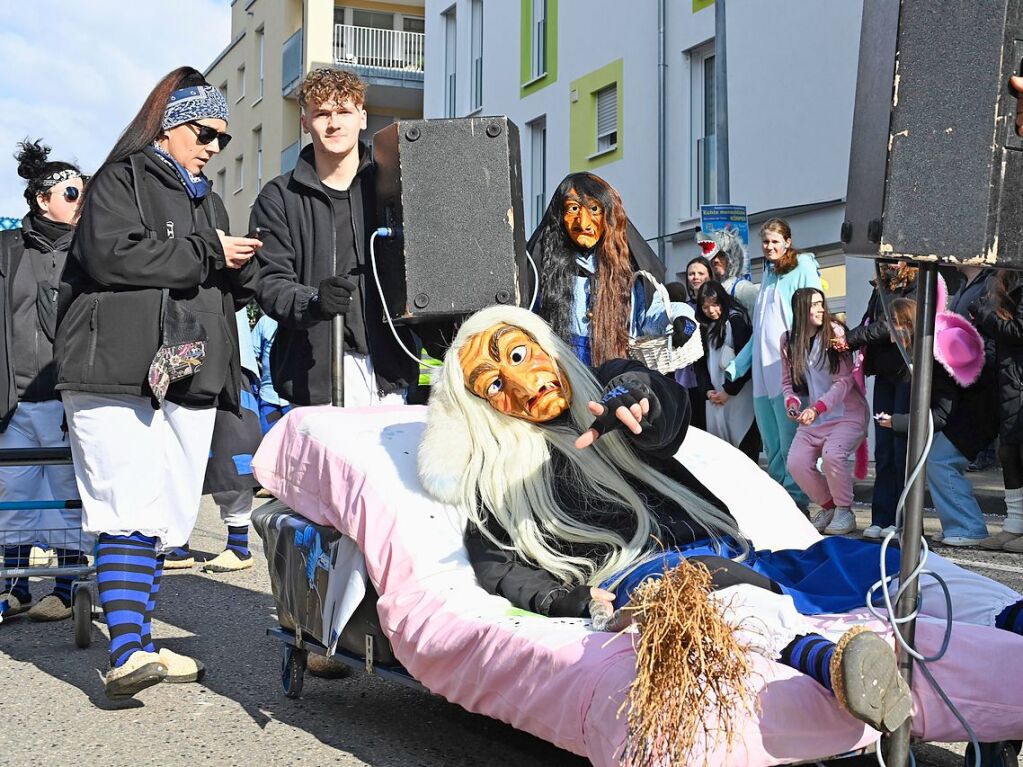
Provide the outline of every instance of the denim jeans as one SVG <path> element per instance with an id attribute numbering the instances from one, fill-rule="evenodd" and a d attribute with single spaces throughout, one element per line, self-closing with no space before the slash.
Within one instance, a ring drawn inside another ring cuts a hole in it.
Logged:
<path id="1" fill-rule="evenodd" d="M 907 437 L 888 428 L 874 427 L 875 441 L 874 455 L 875 465 L 875 479 L 872 496 L 871 524 L 883 527 L 894 525 L 898 500 L 904 489 L 906 474 Z M 890 414 L 909 413 L 911 388 L 910 382 L 879 375 L 874 378 L 873 403 L 873 413 L 884 412 Z"/>
<path id="2" fill-rule="evenodd" d="M 974 494 L 972 485 L 965 475 L 968 459 L 940 432 L 935 434 L 932 446 L 927 461 L 927 484 L 942 526 L 944 537 L 960 536 L 970 538 L 986 538 L 988 533 L 984 518 Z"/>

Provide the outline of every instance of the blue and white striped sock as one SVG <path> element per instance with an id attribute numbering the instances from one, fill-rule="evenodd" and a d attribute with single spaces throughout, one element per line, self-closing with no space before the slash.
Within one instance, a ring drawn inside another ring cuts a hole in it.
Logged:
<path id="1" fill-rule="evenodd" d="M 100 601 L 105 613 L 110 636 L 110 664 L 112 668 L 120 667 L 135 652 L 142 650 L 141 631 L 150 600 L 156 564 L 156 538 L 148 537 L 136 532 L 126 536 L 118 536 L 101 533 L 98 537 L 96 556 L 97 581 Z"/>
<path id="2" fill-rule="evenodd" d="M 784 664 L 812 677 L 825 688 L 833 692 L 832 682 L 830 675 L 830 663 L 837 647 L 835 643 L 818 634 L 809 634 L 795 638 L 782 652 L 780 660 Z"/>
<path id="3" fill-rule="evenodd" d="M 246 524 L 245 526 L 228 526 L 228 536 L 226 550 L 232 551 L 241 559 L 248 559 L 251 555 L 248 546 L 248 540 L 249 528 Z"/>
<path id="4" fill-rule="evenodd" d="M 53 594 L 59 597 L 66 606 L 70 606 L 72 599 L 72 585 L 75 580 L 75 576 L 59 576 L 55 578 L 55 585 Z M 85 557 L 80 551 L 70 549 L 56 548 L 56 552 L 59 566 L 63 568 L 70 567 L 85 563 Z"/>
<path id="5" fill-rule="evenodd" d="M 31 545 L 5 546 L 3 550 L 4 568 L 25 568 L 29 566 Z M 5 593 L 11 591 L 23 604 L 31 600 L 29 585 L 29 580 L 26 576 L 14 579 L 5 579 L 3 587 L 1 591 Z"/>
<path id="6" fill-rule="evenodd" d="M 1022 600 L 1006 608 L 996 617 L 995 624 L 997 628 L 1007 630 L 1017 634 L 1023 635 L 1023 600 Z"/>

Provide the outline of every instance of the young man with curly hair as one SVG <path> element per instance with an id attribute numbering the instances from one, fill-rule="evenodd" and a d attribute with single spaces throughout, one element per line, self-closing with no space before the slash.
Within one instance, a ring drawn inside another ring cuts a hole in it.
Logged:
<path id="1" fill-rule="evenodd" d="M 301 152 L 295 168 L 266 184 L 253 205 L 250 226 L 266 229 L 260 254 L 261 276 L 256 298 L 264 312 L 280 324 L 269 360 L 274 388 L 295 406 L 330 403 L 330 319 L 341 314 L 345 317 L 344 360 L 346 406 L 404 402 L 404 393 L 417 374 L 416 363 L 404 355 L 383 320 L 381 303 L 372 276 L 368 243 L 375 226 L 374 166 L 368 147 L 359 139 L 368 122 L 365 106 L 366 85 L 352 73 L 333 68 L 311 70 L 299 87 L 302 129 L 312 140 Z"/>

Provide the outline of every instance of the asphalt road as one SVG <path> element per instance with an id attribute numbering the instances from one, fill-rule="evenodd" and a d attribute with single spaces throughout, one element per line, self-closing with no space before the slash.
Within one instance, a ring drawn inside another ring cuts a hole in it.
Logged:
<path id="1" fill-rule="evenodd" d="M 168 648 L 203 659 L 210 671 L 202 684 L 160 685 L 143 692 L 133 703 L 112 705 L 103 696 L 100 672 L 106 667 L 104 626 L 95 624 L 93 645 L 84 651 L 74 648 L 71 623 L 33 624 L 21 617 L 0 625 L 0 678 L 2 682 L 0 742 L 0 765 L 91 765 L 118 766 L 215 764 L 219 765 L 310 764 L 441 767 L 504 764 L 528 767 L 578 767 L 589 762 L 489 718 L 471 714 L 443 699 L 360 673 L 335 681 L 307 676 L 302 700 L 286 699 L 279 680 L 280 646 L 264 633 L 276 623 L 265 561 L 257 550 L 255 568 L 241 573 L 213 576 L 196 571 L 168 573 L 163 582 L 154 633 Z M 1023 559 L 1017 555 L 942 550 L 964 564 L 984 565 L 979 571 L 1023 591 Z M 205 497 L 192 548 L 213 555 L 223 547 L 225 532 L 209 499 Z M 962 764 L 961 745 L 930 744 L 917 747 L 918 764 L 946 767 Z M 36 583 L 33 588 L 36 597 L 47 592 L 48 584 Z M 854 763 L 876 764 L 872 759 Z"/>

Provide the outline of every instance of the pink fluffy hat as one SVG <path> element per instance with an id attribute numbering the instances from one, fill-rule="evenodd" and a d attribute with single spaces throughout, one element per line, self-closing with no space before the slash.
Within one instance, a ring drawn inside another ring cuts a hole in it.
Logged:
<path id="1" fill-rule="evenodd" d="M 960 386 L 967 387 L 976 382 L 980 376 L 985 363 L 984 341 L 977 329 L 964 317 L 951 311 L 940 311 L 935 318 L 934 359 L 939 362 Z"/>

